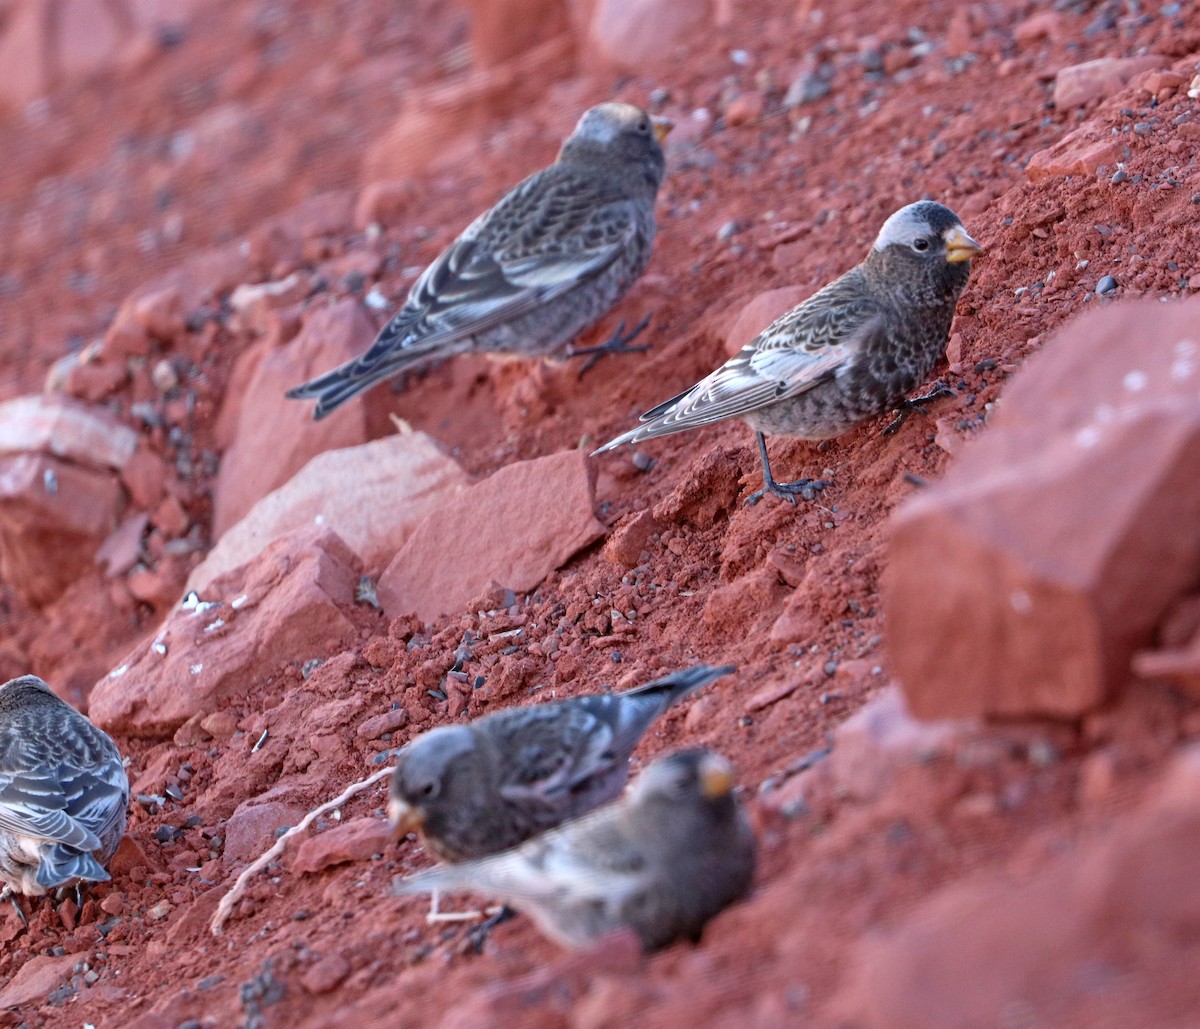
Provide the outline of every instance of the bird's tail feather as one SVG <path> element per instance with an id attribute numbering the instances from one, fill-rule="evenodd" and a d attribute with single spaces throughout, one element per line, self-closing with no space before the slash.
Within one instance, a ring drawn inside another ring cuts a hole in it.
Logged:
<path id="1" fill-rule="evenodd" d="M 314 419 L 319 420 L 361 392 L 413 365 L 423 361 L 443 348 L 446 340 L 441 334 L 413 338 L 414 318 L 397 315 L 383 330 L 365 353 L 309 381 L 287 391 L 285 395 L 291 399 L 317 399 Z"/>
<path id="2" fill-rule="evenodd" d="M 651 694 L 661 694 L 667 697 L 667 707 L 675 703 L 683 697 L 709 683 L 736 670 L 736 666 L 710 666 L 703 664 L 698 664 L 689 668 L 674 672 L 648 683 L 627 691 L 624 695 L 628 697 Z"/>
<path id="3" fill-rule="evenodd" d="M 683 431 L 694 426 L 669 421 L 667 417 L 672 411 L 677 402 L 691 392 L 690 389 L 663 402 L 640 416 L 642 424 L 620 435 L 592 452 L 593 456 L 613 449 L 625 443 L 634 443 Z"/>
<path id="4" fill-rule="evenodd" d="M 53 846 L 43 855 L 36 874 L 36 882 L 48 890 L 53 889 L 78 879 L 88 881 L 101 882 L 110 880 L 110 875 L 90 853 L 75 851 L 62 846 Z"/>

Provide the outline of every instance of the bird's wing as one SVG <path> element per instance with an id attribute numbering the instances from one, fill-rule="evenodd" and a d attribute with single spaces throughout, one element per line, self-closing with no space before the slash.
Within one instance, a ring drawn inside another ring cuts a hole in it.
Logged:
<path id="1" fill-rule="evenodd" d="M 505 745 L 514 758 L 507 763 L 508 775 L 498 786 L 499 792 L 506 800 L 524 802 L 535 801 L 551 805 L 561 801 L 565 795 L 592 780 L 602 778 L 627 756 L 614 748 L 615 723 L 607 714 L 606 703 L 615 704 L 617 697 L 589 697 L 567 704 L 528 709 L 527 718 L 514 725 Z"/>
<path id="2" fill-rule="evenodd" d="M 87 851 L 101 847 L 99 835 L 123 815 L 128 797 L 128 780 L 116 750 L 89 725 L 63 724 L 55 719 L 31 732 L 19 732 L 13 725 L 0 738 L 0 829 Z"/>
<path id="3" fill-rule="evenodd" d="M 59 768 L 44 768 L 6 774 L 0 781 L 0 829 L 13 833 L 88 851 L 100 848 L 101 842 L 97 835 L 67 812 L 67 794 L 61 781 Z"/>
<path id="4" fill-rule="evenodd" d="M 397 884 L 397 892 L 410 893 L 468 889 L 496 895 L 512 901 L 538 903 L 568 897 L 575 903 L 596 899 L 616 908 L 629 895 L 643 888 L 651 871 L 640 849 L 622 833 L 619 808 L 613 807 L 591 813 L 499 854 L 452 865 L 443 865 L 415 874 Z"/>
<path id="5" fill-rule="evenodd" d="M 856 268 L 780 317 L 731 359 L 694 386 L 641 415 L 642 424 L 600 448 L 597 453 L 625 443 L 660 436 L 740 416 L 807 391 L 831 379 L 848 366 L 859 347 L 882 323 L 882 309 L 865 294 Z"/>
<path id="6" fill-rule="evenodd" d="M 640 230 L 636 205 L 593 179 L 556 165 L 526 180 L 476 221 L 427 268 L 413 287 L 403 308 L 387 324 L 369 350 L 355 364 L 356 375 L 366 374 L 383 361 L 403 363 L 415 348 L 424 352 L 479 333 L 522 316 L 602 273 L 633 241 Z"/>

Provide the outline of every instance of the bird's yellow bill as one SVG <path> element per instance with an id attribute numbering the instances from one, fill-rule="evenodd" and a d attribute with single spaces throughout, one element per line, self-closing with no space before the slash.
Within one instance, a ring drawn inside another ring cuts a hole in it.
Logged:
<path id="1" fill-rule="evenodd" d="M 388 814 L 394 825 L 392 839 L 393 843 L 397 842 L 409 833 L 420 830 L 425 820 L 425 814 L 423 810 L 406 804 L 399 800 L 393 798 L 389 801 Z"/>
<path id="2" fill-rule="evenodd" d="M 651 121 L 655 137 L 661 143 L 664 141 L 674 127 L 674 123 L 671 119 L 664 116 L 652 116 Z"/>
<path id="3" fill-rule="evenodd" d="M 950 263 L 958 263 L 969 260 L 984 252 L 984 247 L 967 234 L 961 226 L 956 226 L 947 232 L 944 238 L 946 249 L 946 260 Z"/>
<path id="4" fill-rule="evenodd" d="M 724 760 L 714 756 L 706 759 L 701 765 L 699 772 L 701 790 L 705 797 L 712 799 L 718 799 L 731 793 L 735 785 L 732 767 Z"/>

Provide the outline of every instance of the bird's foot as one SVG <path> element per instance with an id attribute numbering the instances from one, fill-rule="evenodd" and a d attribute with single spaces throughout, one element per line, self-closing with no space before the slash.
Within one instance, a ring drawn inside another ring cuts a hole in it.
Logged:
<path id="1" fill-rule="evenodd" d="M 810 503 L 814 501 L 817 493 L 833 483 L 829 481 L 811 478 L 782 483 L 771 479 L 765 481 L 764 488 L 751 495 L 745 502 L 746 506 L 754 506 L 768 493 L 780 497 L 795 507 L 797 495 Z"/>
<path id="2" fill-rule="evenodd" d="M 610 354 L 644 352 L 650 348 L 648 344 L 633 346 L 628 345 L 642 333 L 649 324 L 652 316 L 648 313 L 633 329 L 626 333 L 624 320 L 620 323 L 612 336 L 604 343 L 594 346 L 568 350 L 566 357 L 588 357 L 579 370 L 578 377 L 582 378 L 585 373 L 590 370 L 601 357 Z"/>
<path id="3" fill-rule="evenodd" d="M 944 383 L 940 381 L 935 382 L 932 389 L 926 394 L 903 401 L 897 408 L 898 414 L 883 430 L 883 435 L 893 435 L 899 430 L 913 412 L 921 410 L 930 403 L 938 399 L 955 396 L 955 392 Z"/>
<path id="4" fill-rule="evenodd" d="M 491 931 L 497 926 L 515 917 L 516 912 L 505 904 L 498 908 L 492 909 L 487 919 L 477 926 L 471 928 L 467 934 L 467 939 L 471 949 L 476 955 L 481 954 L 484 945 Z"/>

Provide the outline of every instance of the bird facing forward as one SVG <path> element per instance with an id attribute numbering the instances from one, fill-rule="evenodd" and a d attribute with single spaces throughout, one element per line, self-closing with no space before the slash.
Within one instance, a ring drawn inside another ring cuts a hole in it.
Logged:
<path id="1" fill-rule="evenodd" d="M 397 836 L 419 829 L 429 850 L 441 860 L 460 861 L 506 850 L 545 830 L 584 813 L 618 796 L 628 780 L 630 754 L 651 724 L 672 704 L 734 668 L 697 665 L 623 693 L 585 695 L 560 701 L 506 709 L 465 724 L 435 728 L 409 742 L 399 751 L 390 789 L 389 814 L 395 824 Z"/>
<path id="2" fill-rule="evenodd" d="M 51 691 L 47 684 L 37 676 L 27 675 L 0 685 L 0 877 L 7 892 L 37 897 L 74 881 L 107 881 L 110 877 L 104 866 L 118 846 L 126 826 L 129 785 L 120 754 L 110 737 Z"/>
<path id="3" fill-rule="evenodd" d="M 423 871 L 395 884 L 397 894 L 465 890 L 498 897 L 530 915 L 545 934 L 567 947 L 584 947 L 622 926 L 632 928 L 648 952 L 684 937 L 697 940 L 707 921 L 750 890 L 757 853 L 752 830 L 733 792 L 733 772 L 727 760 L 708 750 L 684 750 L 658 759 L 644 770 L 625 797 L 503 853 L 455 865 L 443 865 Z"/>
<path id="4" fill-rule="evenodd" d="M 809 497 L 827 483 L 812 479 L 778 483 L 771 474 L 764 433 L 818 440 L 839 436 L 860 422 L 901 406 L 903 413 L 949 391 L 943 389 L 908 401 L 908 394 L 927 379 L 946 347 L 956 303 L 966 284 L 972 259 L 984 249 L 968 235 L 956 213 L 940 204 L 923 200 L 900 209 L 886 220 L 865 260 L 776 320 L 731 359 L 688 390 L 641 415 L 643 424 L 600 447 L 596 452 L 737 417 L 755 429 L 765 486 L 748 499 L 753 504 L 768 491 L 793 503 L 797 494 Z"/>
<path id="5" fill-rule="evenodd" d="M 504 353 L 528 357 L 551 356 L 584 329 L 596 323 L 641 275 L 649 261 L 655 232 L 654 202 L 666 168 L 660 142 L 671 125 L 664 119 L 653 119 L 634 105 L 612 102 L 588 109 L 563 145 L 555 163 L 520 183 L 473 223 L 419 276 L 401 310 L 389 320 L 365 354 L 286 393 L 289 398 L 317 400 L 314 416 L 318 420 L 370 386 L 424 361 L 469 352 Z M 608 347 L 618 350 L 630 341 L 620 327 Z"/>

